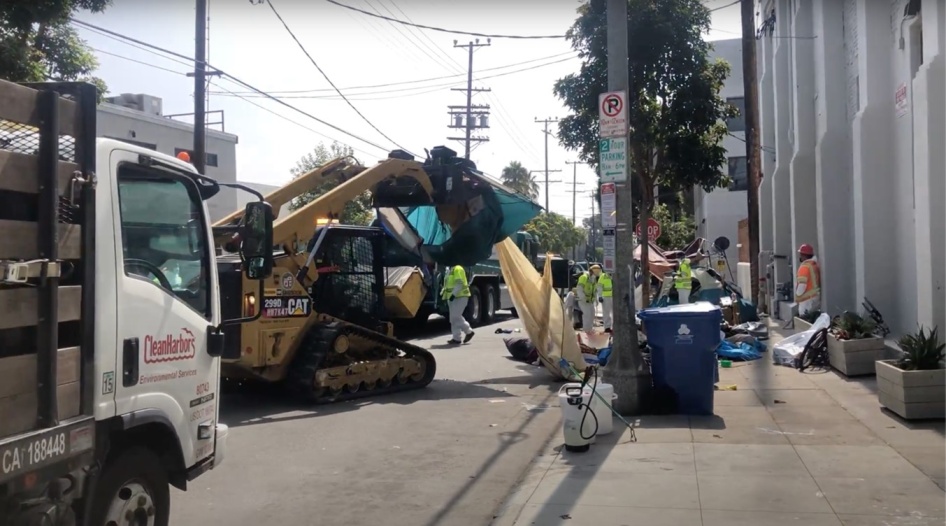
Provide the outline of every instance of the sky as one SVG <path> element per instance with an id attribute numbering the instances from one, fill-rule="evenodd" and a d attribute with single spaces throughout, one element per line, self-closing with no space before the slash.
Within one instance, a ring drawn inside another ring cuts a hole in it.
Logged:
<path id="1" fill-rule="evenodd" d="M 463 133 L 449 128 L 448 105 L 466 105 L 465 93 L 451 88 L 466 88 L 467 48 L 456 48 L 477 37 L 416 28 L 368 16 L 322 0 L 271 0 L 272 5 L 318 66 L 313 64 L 270 8 L 257 0 L 209 0 L 208 64 L 254 87 L 277 96 L 293 109 L 254 93 L 229 78 L 212 79 L 208 110 L 223 110 L 226 133 L 237 134 L 237 179 L 280 186 L 291 178 L 290 170 L 300 158 L 321 143 L 336 141 L 353 147 L 362 163 L 372 164 L 397 147 L 423 155 L 424 148 L 446 145 L 463 156 L 464 144 L 447 139 Z M 497 177 L 512 160 L 533 171 L 544 170 L 545 133 L 539 119 L 562 118 L 569 112 L 551 90 L 556 80 L 579 70 L 580 62 L 566 39 L 524 39 L 492 38 L 488 46 L 477 47 L 473 57 L 474 87 L 491 90 L 474 94 L 473 103 L 490 105 L 490 129 L 480 132 L 490 140 L 476 145 L 470 156 L 480 170 Z M 575 20 L 579 0 L 337 0 L 343 4 L 388 17 L 451 30 L 500 35 L 563 35 Z M 160 54 L 80 26 L 79 35 L 92 47 L 101 65 L 95 73 L 107 82 L 110 94 L 145 93 L 162 98 L 164 114 L 193 113 L 193 79 L 184 75 L 194 67 L 185 60 Z M 194 0 L 117 0 L 102 14 L 79 13 L 77 19 L 186 56 L 194 55 Z M 591 194 L 597 175 L 585 164 L 569 165 L 578 159 L 552 136 L 547 139 L 548 159 L 549 175 L 549 209 L 570 218 L 574 203 L 577 222 L 591 215 Z M 715 8 L 709 40 L 739 38 L 741 10 L 729 0 L 705 0 L 707 7 Z M 544 173 L 535 173 L 540 185 L 539 204 L 545 204 Z M 332 83 L 349 99 L 350 105 L 333 90 Z M 577 181 L 577 195 L 571 192 L 573 176 Z"/>

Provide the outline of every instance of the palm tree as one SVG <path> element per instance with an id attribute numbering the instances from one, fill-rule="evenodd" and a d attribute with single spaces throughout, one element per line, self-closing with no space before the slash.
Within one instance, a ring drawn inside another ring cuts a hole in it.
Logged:
<path id="1" fill-rule="evenodd" d="M 512 161 L 509 165 L 502 170 L 501 177 L 502 183 L 517 193 L 533 200 L 537 199 L 539 192 L 539 186 L 529 171 L 518 161 Z"/>

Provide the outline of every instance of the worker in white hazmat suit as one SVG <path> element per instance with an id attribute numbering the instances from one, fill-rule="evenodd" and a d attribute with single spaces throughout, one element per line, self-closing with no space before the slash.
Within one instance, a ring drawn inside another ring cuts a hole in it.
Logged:
<path id="1" fill-rule="evenodd" d="M 471 295 L 464 268 L 459 265 L 454 265 L 445 277 L 443 288 L 441 292 L 441 298 L 448 303 L 450 325 L 451 323 L 452 338 L 446 343 L 451 344 L 460 344 L 461 333 L 465 335 L 463 343 L 469 342 L 474 335 L 474 331 L 464 317 L 463 314 L 469 302 Z"/>
<path id="2" fill-rule="evenodd" d="M 579 307 L 582 312 L 582 330 L 588 332 L 592 330 L 594 326 L 595 314 L 595 299 L 596 277 L 601 271 L 601 267 L 596 264 L 591 266 L 589 270 L 582 273 L 578 279 L 577 283 L 576 292 Z"/>
<path id="3" fill-rule="evenodd" d="M 596 280 L 597 290 L 602 307 L 602 314 L 604 329 L 604 333 L 611 333 L 613 320 L 613 284 L 611 276 L 608 273 L 601 271 Z"/>

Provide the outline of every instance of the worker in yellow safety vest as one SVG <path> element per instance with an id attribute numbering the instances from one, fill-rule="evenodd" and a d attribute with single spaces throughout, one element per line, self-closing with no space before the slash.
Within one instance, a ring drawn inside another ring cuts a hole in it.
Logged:
<path id="1" fill-rule="evenodd" d="M 594 263 L 589 270 L 582 273 L 579 277 L 577 282 L 576 293 L 580 309 L 582 313 L 582 330 L 588 332 L 592 330 L 594 326 L 595 314 L 595 300 L 596 280 L 601 271 L 600 265 Z"/>
<path id="2" fill-rule="evenodd" d="M 796 276 L 795 302 L 798 306 L 798 314 L 803 315 L 809 311 L 820 310 L 821 280 L 820 269 L 816 260 L 813 247 L 808 244 L 803 244 L 798 248 L 799 264 Z"/>
<path id="3" fill-rule="evenodd" d="M 474 331 L 464 317 L 463 314 L 469 302 L 471 295 L 464 268 L 459 265 L 454 265 L 446 275 L 441 293 L 441 298 L 448 303 L 450 326 L 451 324 L 452 338 L 446 343 L 451 344 L 460 344 L 461 333 L 465 334 L 463 343 L 469 342 L 474 335 Z"/>
<path id="4" fill-rule="evenodd" d="M 602 271 L 597 277 L 597 289 L 599 296 L 599 300 L 602 305 L 602 316 L 605 333 L 611 333 L 613 320 L 613 284 L 611 276 L 606 272 Z"/>
<path id="5" fill-rule="evenodd" d="M 674 278 L 674 282 L 678 295 L 678 304 L 685 304 L 689 302 L 689 297 L 692 286 L 692 272 L 690 258 L 684 257 L 682 261 L 679 264 L 679 269 Z"/>

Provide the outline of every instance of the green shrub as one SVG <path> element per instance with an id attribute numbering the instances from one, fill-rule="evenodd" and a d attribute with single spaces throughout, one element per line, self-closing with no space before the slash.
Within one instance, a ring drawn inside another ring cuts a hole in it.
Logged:
<path id="1" fill-rule="evenodd" d="M 943 359 L 946 352 L 946 343 L 940 343 L 938 335 L 938 328 L 934 328 L 927 334 L 922 326 L 917 333 L 903 336 L 898 342 L 901 349 L 905 354 L 897 363 L 897 367 L 903 370 L 932 370 L 941 368 L 940 363 Z"/>
<path id="2" fill-rule="evenodd" d="M 877 326 L 876 322 L 872 318 L 868 317 L 862 316 L 854 312 L 845 312 L 835 319 L 833 325 L 835 336 L 840 340 L 854 340 L 875 337 L 873 333 Z"/>

